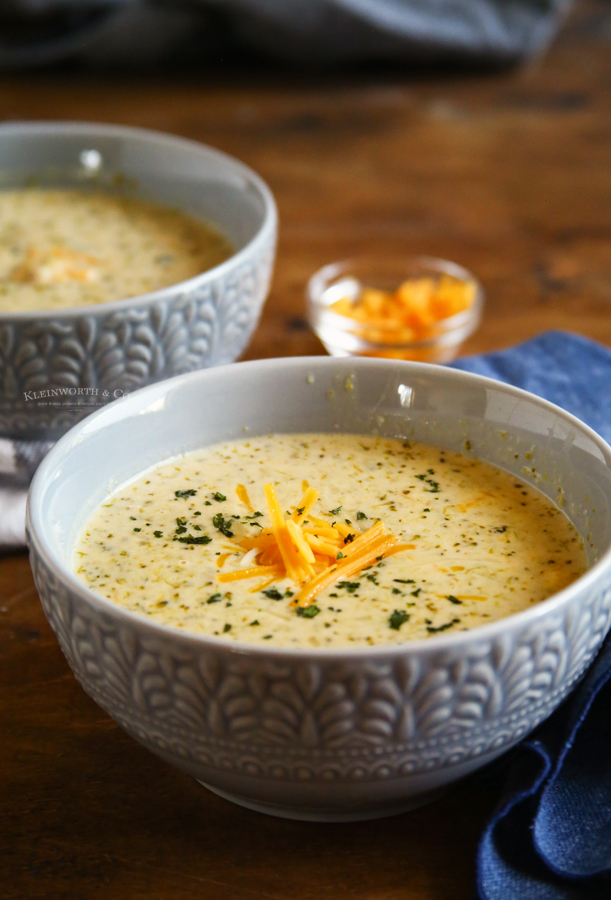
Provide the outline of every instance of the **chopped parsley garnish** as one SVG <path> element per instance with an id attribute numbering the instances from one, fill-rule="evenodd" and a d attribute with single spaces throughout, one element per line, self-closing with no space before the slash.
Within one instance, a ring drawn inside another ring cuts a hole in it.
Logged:
<path id="1" fill-rule="evenodd" d="M 393 579 L 394 582 L 405 584 L 411 584 L 415 583 L 413 579 L 400 579 L 396 578 L 398 579 Z"/>
<path id="2" fill-rule="evenodd" d="M 227 497 L 218 491 L 214 493 L 213 498 L 215 501 L 219 502 L 226 501 Z"/>
<path id="3" fill-rule="evenodd" d="M 401 594 L 401 591 L 398 589 L 394 587 L 391 590 L 392 594 L 399 595 Z"/>
<path id="4" fill-rule="evenodd" d="M 196 511 L 192 514 L 195 516 L 201 516 L 201 512 L 200 511 Z"/>
<path id="5" fill-rule="evenodd" d="M 410 614 L 409 614 L 403 610 L 396 610 L 389 616 L 389 626 L 391 629 L 398 630 L 400 629 L 402 625 L 410 619 Z"/>
<path id="6" fill-rule="evenodd" d="M 141 528 L 139 527 L 134 527 L 133 530 L 135 532 L 140 532 L 141 530 Z"/>
<path id="7" fill-rule="evenodd" d="M 160 538 L 163 537 L 163 532 L 159 530 L 155 530 L 153 533 L 156 538 Z"/>
<path id="8" fill-rule="evenodd" d="M 260 624 L 261 623 L 257 620 L 254 620 L 250 623 L 248 624 L 251 626 L 259 626 Z"/>
<path id="9" fill-rule="evenodd" d="M 418 588 L 411 592 L 412 597 L 413 596 L 418 597 L 422 589 L 420 588 Z"/>
<path id="10" fill-rule="evenodd" d="M 216 593 L 212 595 L 206 600 L 206 604 L 211 604 L 219 602 L 223 601 L 222 600 L 222 596 L 220 593 Z"/>
<path id="11" fill-rule="evenodd" d="M 456 618 L 449 622 L 436 627 L 431 625 L 427 625 L 427 633 L 435 633 L 442 632 L 450 628 L 461 620 Z"/>
<path id="12" fill-rule="evenodd" d="M 370 573 L 365 576 L 367 580 L 368 580 L 373 583 L 373 584 L 378 585 L 377 576 L 376 578 L 376 573 Z"/>
<path id="13" fill-rule="evenodd" d="M 271 639 L 273 636 L 270 634 L 265 636 L 262 638 L 265 640 Z"/>
<path id="14" fill-rule="evenodd" d="M 260 591 L 267 597 L 272 600 L 278 601 L 282 599 L 282 595 L 280 591 L 276 588 L 274 587 Z"/>
<path id="15" fill-rule="evenodd" d="M 340 551 L 337 555 L 336 558 L 338 560 L 344 558 L 344 554 Z"/>
<path id="16" fill-rule="evenodd" d="M 184 534 L 187 530 L 187 529 L 184 525 L 180 525 L 176 528 L 175 532 L 177 535 Z"/>
<path id="17" fill-rule="evenodd" d="M 357 535 L 349 533 L 344 539 L 344 544 L 350 543 L 354 541 L 354 540 L 356 536 Z"/>
<path id="18" fill-rule="evenodd" d="M 251 516 L 244 516 L 244 519 L 248 521 L 257 518 L 262 517 L 263 513 L 259 511 L 255 511 Z"/>
<path id="19" fill-rule="evenodd" d="M 435 493 L 440 491 L 439 483 L 427 476 L 434 474 L 434 470 L 428 469 L 426 474 L 419 474 L 414 477 L 430 485 L 430 487 L 425 489 L 427 492 L 431 492 Z"/>
<path id="20" fill-rule="evenodd" d="M 368 517 L 365 513 L 361 511 L 357 511 L 356 516 L 357 521 L 363 520 L 368 518 Z"/>
<path id="21" fill-rule="evenodd" d="M 460 600 L 456 597 L 452 595 L 448 595 L 447 598 L 452 604 L 457 605 L 462 605 L 462 601 Z"/>
<path id="22" fill-rule="evenodd" d="M 360 582 L 341 581 L 337 583 L 338 588 L 345 589 L 348 593 L 353 594 L 360 586 Z"/>
<path id="23" fill-rule="evenodd" d="M 136 521 L 137 519 L 136 517 L 132 516 L 130 516 L 130 520 Z"/>
<path id="24" fill-rule="evenodd" d="M 330 514 L 333 515 L 338 515 L 340 512 L 342 508 L 342 506 L 341 505 L 336 508 L 329 511 Z"/>
<path id="25" fill-rule="evenodd" d="M 188 489 L 184 490 L 179 490 L 175 491 L 175 497 L 178 499 L 187 499 L 188 497 L 195 496 L 197 492 L 195 489 Z"/>
<path id="26" fill-rule="evenodd" d="M 312 618 L 320 613 L 320 609 L 317 605 L 313 604 L 305 608 L 301 607 L 296 607 L 296 613 L 298 617 Z"/>
<path id="27" fill-rule="evenodd" d="M 498 527 L 494 528 L 493 531 L 497 533 L 505 533 L 507 530 L 507 526 L 505 525 L 506 526 Z"/>
<path id="28" fill-rule="evenodd" d="M 232 518 L 225 520 L 223 514 L 219 513 L 214 515 L 212 520 L 214 525 L 221 533 L 230 538 L 233 537 L 233 533 L 230 528 L 232 522 Z"/>
<path id="29" fill-rule="evenodd" d="M 191 545 L 204 545 L 209 543 L 213 540 L 210 536 L 206 535 L 197 536 L 193 536 L 189 534 L 189 535 L 174 538 L 180 542 Z"/>
<path id="30" fill-rule="evenodd" d="M 197 524 L 194 524 L 193 526 L 194 530 L 196 530 L 201 531 L 201 526 Z"/>
<path id="31" fill-rule="evenodd" d="M 203 505 L 210 506 L 212 505 L 211 501 L 207 500 L 203 503 L 205 504 Z"/>
<path id="32" fill-rule="evenodd" d="M 298 515 L 302 515 L 305 509 L 305 506 L 301 507 L 297 507 L 296 510 L 296 511 Z"/>
<path id="33" fill-rule="evenodd" d="M 230 631 L 232 627 L 233 626 L 229 623 L 224 624 L 223 633 L 226 633 Z"/>

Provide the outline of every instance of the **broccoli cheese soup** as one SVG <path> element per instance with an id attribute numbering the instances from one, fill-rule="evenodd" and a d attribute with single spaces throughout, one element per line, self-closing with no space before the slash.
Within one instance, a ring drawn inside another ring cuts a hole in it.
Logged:
<path id="1" fill-rule="evenodd" d="M 581 538 L 566 517 L 549 500 L 515 476 L 460 454 L 401 440 L 340 434 L 297 434 L 260 437 L 210 447 L 164 463 L 116 491 L 93 513 L 75 547 L 74 566 L 77 575 L 95 592 L 157 622 L 220 638 L 288 647 L 360 646 L 396 643 L 469 629 L 536 605 L 583 574 L 586 564 Z"/>
<path id="2" fill-rule="evenodd" d="M 65 308 L 124 299 L 160 289 L 195 276 L 227 259 L 234 252 L 226 239 L 212 227 L 181 212 L 152 203 L 102 192 L 26 189 L 0 192 L 0 313 Z"/>

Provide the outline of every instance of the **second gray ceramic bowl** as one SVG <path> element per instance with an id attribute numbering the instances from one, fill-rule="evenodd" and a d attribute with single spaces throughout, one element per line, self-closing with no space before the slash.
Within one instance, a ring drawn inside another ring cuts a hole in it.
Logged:
<path id="1" fill-rule="evenodd" d="M 95 188 L 129 193 L 179 209 L 217 225 L 235 247 L 236 253 L 222 264 L 188 281 L 145 295 L 94 306 L 44 312 L 0 314 L 0 434 L 4 437 L 53 440 L 95 409 L 138 388 L 181 373 L 234 361 L 243 351 L 255 327 L 270 284 L 276 242 L 277 216 L 274 200 L 267 186 L 252 170 L 227 155 L 195 142 L 141 129 L 82 123 L 17 123 L 0 125 L 0 190 L 24 186 Z"/>
<path id="2" fill-rule="evenodd" d="M 424 802 L 434 791 L 475 770 L 511 747 L 553 711 L 590 664 L 611 623 L 611 448 L 591 430 L 564 411 L 523 391 L 473 375 L 432 365 L 381 360 L 316 358 L 275 360 L 240 364 L 189 374 L 143 390 L 85 420 L 61 440 L 43 462 L 34 479 L 29 498 L 27 526 L 32 565 L 44 609 L 71 666 L 84 688 L 126 731 L 156 753 L 235 802 L 277 815 L 323 820 L 357 819 L 390 814 Z M 392 645 L 350 649 L 282 649 L 228 641 L 159 625 L 94 594 L 72 573 L 73 542 L 92 510 L 111 490 L 157 462 L 198 447 L 251 434 L 335 430 L 403 437 L 462 451 L 504 468 L 561 504 L 585 540 L 591 569 L 571 586 L 526 611 L 469 631 Z"/>

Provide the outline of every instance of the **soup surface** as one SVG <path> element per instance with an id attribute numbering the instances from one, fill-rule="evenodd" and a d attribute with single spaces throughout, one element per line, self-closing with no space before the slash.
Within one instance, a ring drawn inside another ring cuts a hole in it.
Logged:
<path id="1" fill-rule="evenodd" d="M 195 276 L 227 259 L 233 251 L 227 240 L 210 226 L 175 210 L 143 201 L 100 192 L 61 190 L 24 189 L 13 191 L 0 191 L 0 311 L 13 312 L 62 308 L 120 300 L 163 288 Z"/>
<path id="2" fill-rule="evenodd" d="M 387 644 L 469 629 L 532 606 L 571 583 L 586 567 L 582 540 L 566 517 L 548 499 L 513 476 L 480 461 L 429 446 L 378 437 L 332 434 L 300 434 L 258 437 L 211 447 L 166 462 L 119 489 L 94 511 L 76 545 L 73 565 L 78 576 L 97 593 L 155 621 L 226 639 L 286 646 L 318 647 Z"/>

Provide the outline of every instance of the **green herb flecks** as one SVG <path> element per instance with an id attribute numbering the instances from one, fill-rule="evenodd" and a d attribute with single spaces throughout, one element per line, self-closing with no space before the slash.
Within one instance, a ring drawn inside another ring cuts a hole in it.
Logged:
<path id="1" fill-rule="evenodd" d="M 197 490 L 193 489 L 188 489 L 184 490 L 179 490 L 175 491 L 175 497 L 178 499 L 186 499 L 193 496 L 197 495 Z"/>
<path id="2" fill-rule="evenodd" d="M 427 632 L 431 634 L 436 633 L 442 632 L 450 628 L 454 625 L 460 622 L 460 619 L 455 618 L 449 622 L 436 627 L 431 625 L 427 625 Z"/>
<path id="3" fill-rule="evenodd" d="M 389 626 L 391 629 L 398 630 L 400 629 L 402 625 L 410 619 L 410 614 L 402 610 L 396 610 L 389 616 Z"/>
<path id="4" fill-rule="evenodd" d="M 436 493 L 440 491 L 439 483 L 428 476 L 434 474 L 434 470 L 428 468 L 427 473 L 423 474 L 416 475 L 415 477 L 420 480 L 430 485 L 430 487 L 424 489 L 428 492 Z"/>
<path id="5" fill-rule="evenodd" d="M 460 600 L 456 597 L 452 595 L 447 595 L 447 598 L 452 604 L 457 605 L 462 605 L 462 601 Z"/>
<path id="6" fill-rule="evenodd" d="M 207 535 L 195 536 L 188 534 L 188 535 L 175 538 L 178 541 L 190 545 L 206 545 L 212 541 L 211 537 Z"/>
<path id="7" fill-rule="evenodd" d="M 313 604 L 305 608 L 301 607 L 297 607 L 296 612 L 297 616 L 307 618 L 313 618 L 320 613 L 320 609 L 317 605 Z"/>
<path id="8" fill-rule="evenodd" d="M 356 516 L 357 521 L 364 520 L 368 518 L 368 517 L 365 513 L 361 511 L 357 511 Z"/>
<path id="9" fill-rule="evenodd" d="M 334 515 L 338 515 L 340 512 L 342 508 L 342 506 L 341 505 L 336 508 L 329 511 L 329 514 Z"/>
<path id="10" fill-rule="evenodd" d="M 216 593 L 212 595 L 206 600 L 207 605 L 208 604 L 212 604 L 223 601 L 222 600 L 222 596 L 220 593 Z"/>
<path id="11" fill-rule="evenodd" d="M 155 530 L 153 533 L 156 538 L 162 538 L 163 536 L 163 532 L 159 530 Z"/>
<path id="12" fill-rule="evenodd" d="M 214 515 L 212 520 L 214 527 L 218 529 L 222 534 L 229 538 L 233 537 L 233 533 L 230 528 L 233 519 L 229 518 L 226 520 L 223 514 L 219 513 Z"/>
<path id="13" fill-rule="evenodd" d="M 282 593 L 276 588 L 272 587 L 261 591 L 261 592 L 270 599 L 276 601 L 280 601 L 283 597 Z"/>
<path id="14" fill-rule="evenodd" d="M 353 594 L 360 588 L 360 582 L 340 581 L 342 582 L 338 582 L 337 587 L 340 588 L 345 589 L 348 593 Z"/>
<path id="15" fill-rule="evenodd" d="M 405 584 L 411 584 L 415 583 L 413 579 L 400 579 L 396 578 L 398 579 L 393 579 L 393 581 L 398 583 Z"/>
<path id="16" fill-rule="evenodd" d="M 223 633 L 226 633 L 230 631 L 232 627 L 233 626 L 229 623 L 224 624 Z"/>
<path id="17" fill-rule="evenodd" d="M 213 494 L 213 499 L 218 502 L 226 501 L 227 497 L 218 491 Z"/>

